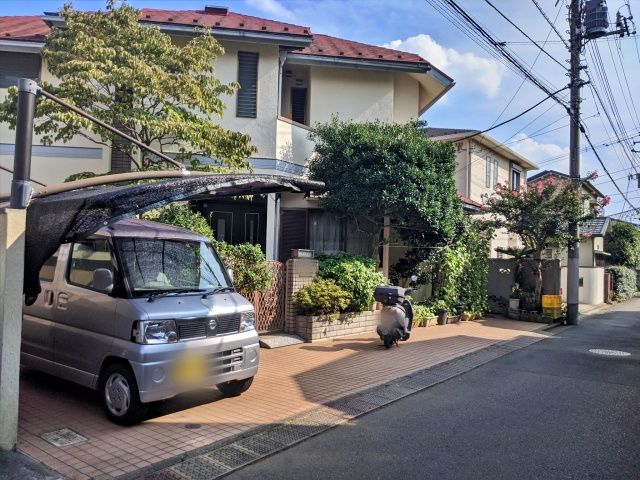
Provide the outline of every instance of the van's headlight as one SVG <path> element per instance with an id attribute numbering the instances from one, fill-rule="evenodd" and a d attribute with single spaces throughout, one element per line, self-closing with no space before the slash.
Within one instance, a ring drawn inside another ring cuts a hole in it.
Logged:
<path id="1" fill-rule="evenodd" d="M 137 343 L 144 344 L 156 344 L 173 343 L 178 341 L 178 336 L 176 332 L 176 322 L 173 320 L 161 320 L 157 321 L 136 321 L 133 326 L 132 335 L 133 340 Z"/>
<path id="2" fill-rule="evenodd" d="M 255 315 L 254 311 L 246 311 L 241 313 L 240 332 L 244 332 L 256 329 L 255 328 Z"/>

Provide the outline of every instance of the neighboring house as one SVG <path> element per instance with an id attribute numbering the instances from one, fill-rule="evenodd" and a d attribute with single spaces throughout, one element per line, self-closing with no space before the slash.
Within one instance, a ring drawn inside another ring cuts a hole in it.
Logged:
<path id="1" fill-rule="evenodd" d="M 425 128 L 425 135 L 433 140 L 452 142 L 456 153 L 456 167 L 455 176 L 456 186 L 464 207 L 468 213 L 475 214 L 479 213 L 484 197 L 493 194 L 498 183 L 513 189 L 526 185 L 528 171 L 538 169 L 537 165 L 490 136 L 477 130 L 440 128 Z M 499 247 L 504 248 L 522 246 L 519 238 L 503 229 L 496 231 L 490 247 L 490 258 L 501 258 L 502 254 L 495 249 Z"/>
<path id="2" fill-rule="evenodd" d="M 309 28 L 235 13 L 224 7 L 207 7 L 197 11 L 142 9 L 140 22 L 157 25 L 180 42 L 194 33 L 197 26 L 208 26 L 225 49 L 225 54 L 215 61 L 216 76 L 223 82 L 239 82 L 241 89 L 235 98 L 225 97 L 227 109 L 221 123 L 226 128 L 249 134 L 258 152 L 249 160 L 256 173 L 303 175 L 314 145 L 307 137 L 315 123 L 329 121 L 333 115 L 355 121 L 380 120 L 386 122 L 403 122 L 417 118 L 454 85 L 453 80 L 420 56 L 324 35 L 312 34 Z M 219 238 L 235 243 L 247 241 L 262 244 L 269 259 L 287 259 L 292 248 L 348 249 L 355 251 L 365 248 L 356 235 L 346 235 L 353 227 L 316 208 L 317 201 L 292 194 L 273 195 L 261 200 L 220 202 L 205 198 L 198 200 L 197 206 L 207 217 Z M 53 80 L 40 56 L 40 51 L 52 26 L 63 26 L 63 18 L 47 13 L 44 17 L 0 17 L 0 97 L 6 94 L 6 88 L 20 77 Z M 129 170 L 132 165 L 114 151 L 80 138 L 66 144 L 40 145 L 36 136 L 33 151 L 32 178 L 44 184 L 59 183 L 72 173 L 83 171 L 105 172 Z M 0 167 L 12 169 L 14 146 L 14 132 L 0 124 Z M 11 173 L 0 169 L 0 191 L 9 191 Z"/>
<path id="3" fill-rule="evenodd" d="M 586 304 L 600 304 L 605 302 L 605 268 L 609 254 L 604 251 L 604 237 L 610 225 L 610 220 L 604 216 L 580 223 L 579 230 L 581 238 L 579 248 L 579 302 Z M 566 301 L 566 295 L 568 255 L 568 249 L 553 247 L 545 250 L 544 259 L 559 259 L 561 268 L 561 284 L 563 301 Z M 587 198 L 584 202 L 585 210 L 598 203 L 604 196 L 591 182 L 587 181 L 582 184 L 583 192 Z M 550 177 L 554 177 L 558 179 L 570 180 L 570 175 L 551 170 L 546 170 L 529 177 L 529 183 L 543 180 Z"/>

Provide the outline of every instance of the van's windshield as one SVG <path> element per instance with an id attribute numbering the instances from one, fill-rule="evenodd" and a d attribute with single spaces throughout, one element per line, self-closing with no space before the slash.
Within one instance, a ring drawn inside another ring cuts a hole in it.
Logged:
<path id="1" fill-rule="evenodd" d="M 118 238 L 116 243 L 132 295 L 137 296 L 162 292 L 212 291 L 218 288 L 231 286 L 226 277 L 222 263 L 209 243 L 203 242 L 167 239 L 127 238 Z"/>

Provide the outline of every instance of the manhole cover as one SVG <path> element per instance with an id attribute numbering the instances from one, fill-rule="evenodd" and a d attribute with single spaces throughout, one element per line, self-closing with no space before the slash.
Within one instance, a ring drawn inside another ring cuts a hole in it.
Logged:
<path id="1" fill-rule="evenodd" d="M 622 351 L 606 349 L 590 349 L 589 352 L 592 353 L 600 355 L 611 356 L 630 356 L 630 354 L 631 353 Z"/>
<path id="2" fill-rule="evenodd" d="M 71 445 L 87 441 L 87 438 L 68 428 L 64 428 L 59 430 L 58 430 L 41 434 L 41 438 L 51 444 L 57 447 L 62 447 Z"/>

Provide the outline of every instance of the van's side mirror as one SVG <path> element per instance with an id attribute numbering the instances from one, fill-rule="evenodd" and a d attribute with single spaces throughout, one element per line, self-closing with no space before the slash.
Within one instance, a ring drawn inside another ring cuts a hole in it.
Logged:
<path id="1" fill-rule="evenodd" d="M 234 274 L 233 269 L 229 268 L 227 268 L 227 273 L 229 277 L 232 282 L 234 281 Z"/>
<path id="2" fill-rule="evenodd" d="M 110 269 L 103 268 L 99 268 L 93 271 L 93 278 L 92 285 L 94 289 L 100 292 L 105 293 L 110 293 L 113 289 L 113 275 Z"/>

